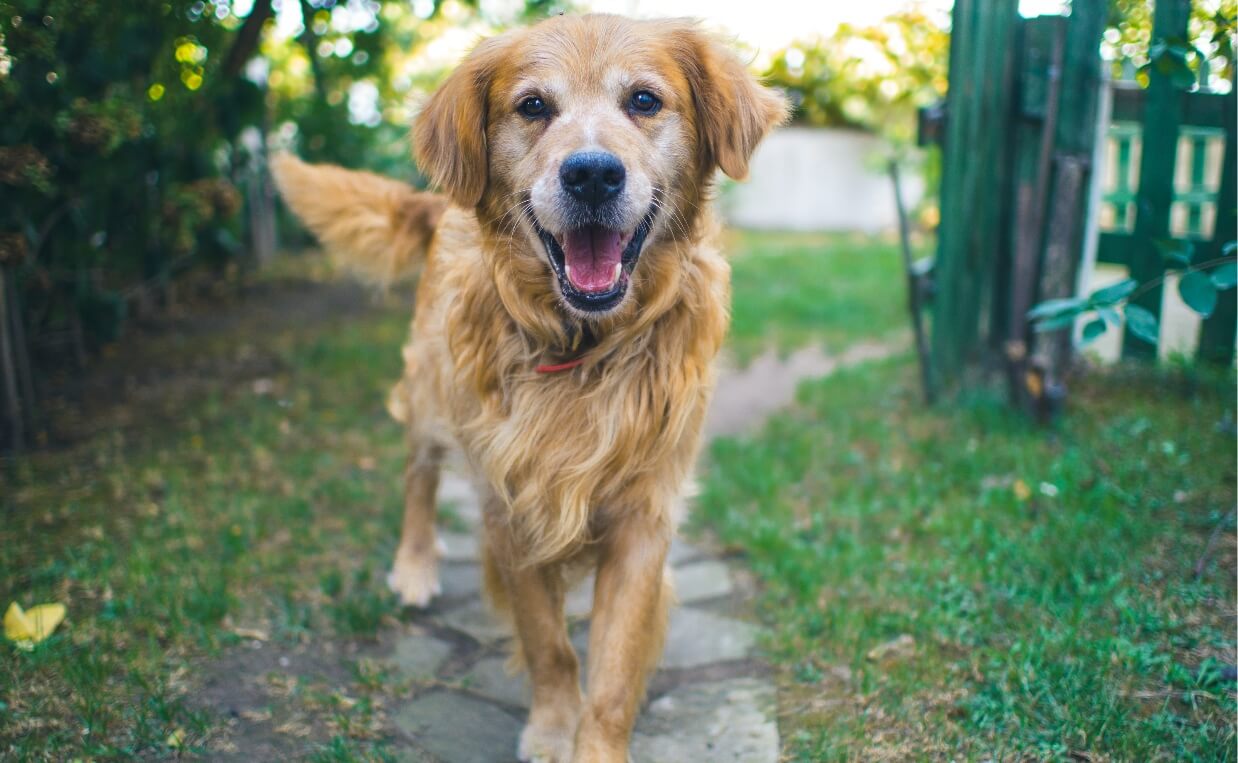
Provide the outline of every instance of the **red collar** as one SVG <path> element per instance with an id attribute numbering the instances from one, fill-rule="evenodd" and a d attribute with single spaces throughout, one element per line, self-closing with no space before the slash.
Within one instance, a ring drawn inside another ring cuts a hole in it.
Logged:
<path id="1" fill-rule="evenodd" d="M 585 357 L 581 356 L 573 360 L 557 364 L 546 364 L 538 365 L 535 369 L 536 372 L 542 374 L 549 374 L 556 373 L 572 369 L 582 365 L 585 361 Z"/>

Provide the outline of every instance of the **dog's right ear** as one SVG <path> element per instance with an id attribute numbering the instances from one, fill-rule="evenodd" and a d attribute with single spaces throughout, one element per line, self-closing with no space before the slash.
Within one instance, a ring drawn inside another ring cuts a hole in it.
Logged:
<path id="1" fill-rule="evenodd" d="M 458 204 L 467 208 L 475 206 L 480 202 L 488 180 L 487 122 L 487 101 L 491 82 L 507 48 L 508 36 L 499 36 L 482 41 L 449 76 L 432 96 L 416 118 L 414 128 L 414 151 L 419 170 Z"/>

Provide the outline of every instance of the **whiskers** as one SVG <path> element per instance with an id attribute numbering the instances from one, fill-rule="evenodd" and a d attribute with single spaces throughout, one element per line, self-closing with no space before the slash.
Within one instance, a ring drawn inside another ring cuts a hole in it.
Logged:
<path id="1" fill-rule="evenodd" d="M 657 212 L 657 216 L 664 216 L 673 240 L 685 240 L 691 238 L 691 230 L 688 222 L 679 210 L 677 204 L 671 204 L 664 189 L 655 187 L 652 194 L 651 205 Z"/>
<path id="2" fill-rule="evenodd" d="M 521 221 L 531 221 L 534 213 L 533 204 L 530 191 L 526 189 L 519 189 L 508 194 L 500 202 L 506 209 L 498 222 L 500 239 L 505 239 L 507 244 L 507 252 L 510 257 Z M 516 203 L 511 203 L 514 198 Z"/>

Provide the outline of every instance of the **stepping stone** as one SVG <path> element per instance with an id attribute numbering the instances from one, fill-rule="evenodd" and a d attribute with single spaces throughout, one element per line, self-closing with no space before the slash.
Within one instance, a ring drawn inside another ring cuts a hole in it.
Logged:
<path id="1" fill-rule="evenodd" d="M 725 563 L 714 560 L 703 560 L 677 568 L 674 572 L 675 591 L 680 602 L 685 604 L 700 601 L 730 594 L 734 590 L 728 567 Z"/>
<path id="2" fill-rule="evenodd" d="M 721 562 L 709 559 L 691 563 L 676 569 L 672 573 L 677 598 L 679 602 L 685 604 L 730 594 L 734 588 L 727 566 Z M 591 614 L 594 590 L 594 577 L 590 575 L 569 592 L 565 598 L 565 612 L 569 618 L 588 618 Z"/>
<path id="3" fill-rule="evenodd" d="M 439 573 L 443 597 L 453 599 L 476 595 L 480 592 L 482 584 L 480 568 L 476 564 L 448 563 L 440 566 Z"/>
<path id="4" fill-rule="evenodd" d="M 506 656 L 494 656 L 482 659 L 464 676 L 464 686 L 469 690 L 494 700 L 521 707 L 528 707 L 530 696 L 527 681 L 527 672 L 522 672 L 516 675 L 508 675 L 505 666 L 507 660 Z"/>
<path id="5" fill-rule="evenodd" d="M 479 524 L 481 519 L 480 502 L 471 481 L 456 473 L 444 470 L 440 475 L 440 479 L 437 498 L 440 503 L 448 505 L 453 512 L 465 521 L 475 525 Z"/>
<path id="6" fill-rule="evenodd" d="M 678 537 L 674 537 L 668 555 L 668 562 L 672 567 L 676 567 L 687 561 L 707 555 L 704 550 L 690 544 Z"/>
<path id="7" fill-rule="evenodd" d="M 481 643 L 496 641 L 511 636 L 510 628 L 491 612 L 484 602 L 478 600 L 448 611 L 437 618 L 440 623 L 446 626 L 465 633 Z"/>
<path id="8" fill-rule="evenodd" d="M 775 695 L 773 687 L 765 682 L 750 678 L 735 678 L 708 684 L 681 686 L 651 703 L 638 720 L 631 744 L 631 759 L 645 763 L 679 763 L 683 761 L 708 761 L 722 763 L 778 763 L 779 745 L 775 714 Z"/>
<path id="9" fill-rule="evenodd" d="M 750 624 L 690 608 L 680 607 L 672 611 L 666 646 L 660 666 L 666 668 L 687 668 L 717 662 L 742 659 L 749 655 L 755 642 L 758 629 Z"/>
<path id="10" fill-rule="evenodd" d="M 476 562 L 479 558 L 478 538 L 472 533 L 460 533 L 440 531 L 437 536 L 444 550 L 441 558 L 446 561 L 469 562 Z"/>
<path id="11" fill-rule="evenodd" d="M 444 763 L 491 763 L 514 760 L 522 723 L 495 706 L 483 701 L 452 692 L 433 692 L 419 697 L 398 710 L 391 719 L 396 726 Z"/>
<path id="12" fill-rule="evenodd" d="M 452 645 L 428 635 L 411 634 L 403 636 L 397 641 L 391 657 L 386 660 L 402 677 L 416 679 L 432 678 L 437 670 L 452 651 Z"/>
<path id="13" fill-rule="evenodd" d="M 750 624 L 690 608 L 676 607 L 672 612 L 664 653 L 659 666 L 663 668 L 689 668 L 712 663 L 743 659 L 749 656 L 755 643 L 758 628 Z M 589 639 L 589 629 L 585 623 L 572 630 L 571 640 L 583 667 L 587 664 L 587 651 Z"/>
<path id="14" fill-rule="evenodd" d="M 591 615 L 594 587 L 594 577 L 591 573 L 575 587 L 568 592 L 565 598 L 565 614 L 570 618 L 586 618 Z"/>

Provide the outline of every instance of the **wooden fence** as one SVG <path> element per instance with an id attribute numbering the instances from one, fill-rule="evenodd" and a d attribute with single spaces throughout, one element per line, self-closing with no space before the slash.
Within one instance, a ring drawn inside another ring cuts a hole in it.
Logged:
<path id="1" fill-rule="evenodd" d="M 1017 397 L 1046 401 L 1067 366 L 1072 349 L 1070 331 L 1036 335 L 1028 323 L 1028 309 L 1045 300 L 1075 296 L 1095 214 L 1104 229 L 1095 248 L 1100 261 L 1126 265 L 1141 284 L 1156 281 L 1166 272 L 1162 250 L 1173 237 L 1191 242 L 1201 257 L 1219 256 L 1224 243 L 1234 239 L 1235 93 L 1184 92 L 1154 67 L 1147 90 L 1108 81 L 1099 48 L 1109 11 L 1106 0 L 1073 0 L 1070 15 L 1020 19 L 1017 0 L 955 0 L 948 91 L 941 124 L 926 124 L 922 134 L 939 134 L 943 151 L 941 209 L 932 322 L 932 363 L 939 380 L 949 386 L 978 364 L 1005 368 Z M 1235 302 L 1232 290 L 1223 293 L 1216 312 L 1203 325 L 1200 356 L 1221 363 L 1233 362 Z M 1157 0 L 1152 39 L 1185 38 L 1191 0 Z M 1094 192 L 1103 172 L 1095 166 L 1097 143 L 1104 141 L 1113 171 L 1102 195 Z M 1158 285 L 1142 291 L 1134 302 L 1159 316 L 1163 289 Z M 1129 336 L 1123 350 L 1129 356 L 1154 358 L 1157 347 Z M 1106 135 L 1100 111 L 1111 87 L 1112 126 Z"/>

